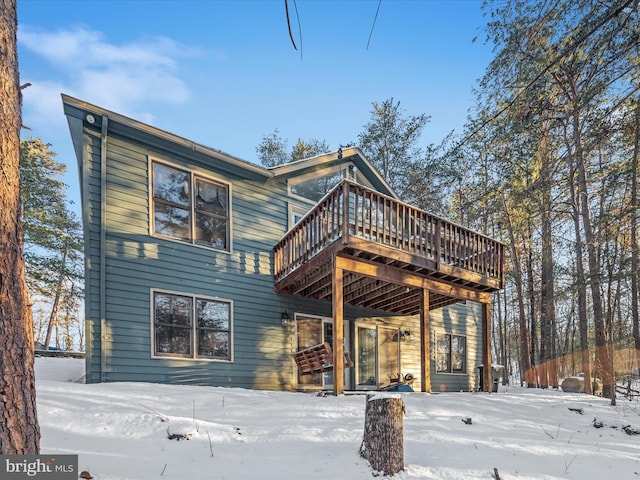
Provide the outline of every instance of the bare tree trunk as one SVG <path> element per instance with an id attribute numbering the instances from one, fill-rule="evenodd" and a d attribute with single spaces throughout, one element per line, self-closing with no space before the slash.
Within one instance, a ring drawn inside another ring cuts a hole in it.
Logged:
<path id="1" fill-rule="evenodd" d="M 589 328 L 588 324 L 587 309 L 586 281 L 583 262 L 583 245 L 580 224 L 578 201 L 576 197 L 575 172 L 573 166 L 569 170 L 568 175 L 571 199 L 572 217 L 574 225 L 575 235 L 575 246 L 576 270 L 575 274 L 577 286 L 577 296 L 578 312 L 581 352 L 581 369 L 584 375 L 585 393 L 591 394 L 592 391 L 589 339 L 588 332 Z"/>
<path id="2" fill-rule="evenodd" d="M 498 322 L 498 348 L 496 349 L 497 355 L 505 369 L 505 373 L 503 376 L 503 385 L 507 385 L 510 370 L 507 359 L 506 336 L 506 330 L 505 326 L 506 322 L 506 317 L 503 322 L 503 316 L 507 314 L 502 312 L 502 304 L 500 294 L 496 298 L 496 311 Z"/>
<path id="3" fill-rule="evenodd" d="M 506 223 L 510 241 L 514 280 L 516 287 L 516 293 L 518 301 L 518 305 L 520 332 L 520 365 L 526 382 L 529 387 L 533 387 L 533 378 L 530 357 L 530 346 L 527 322 L 525 311 L 522 275 L 522 271 L 516 244 L 509 208 L 505 198 L 502 194 Z"/>
<path id="4" fill-rule="evenodd" d="M 55 289 L 56 292 L 50 314 L 44 345 L 44 349 L 48 350 L 50 345 L 53 328 L 54 325 L 57 324 L 60 300 L 62 294 L 63 284 L 65 280 L 65 273 L 67 252 L 65 248 L 61 267 Z M 59 341 L 57 341 L 55 346 L 59 347 Z M 57 335 L 55 339 L 58 339 Z"/>
<path id="5" fill-rule="evenodd" d="M 29 304 L 25 280 L 20 203 L 19 172 L 19 149 L 21 122 L 21 97 L 19 85 L 16 38 L 17 26 L 16 0 L 0 0 L 0 185 L 4 185 L 0 192 L 0 283 L 0 454 L 39 454 L 40 431 L 37 419 L 35 393 L 33 327 L 31 308 Z"/>
<path id="6" fill-rule="evenodd" d="M 638 290 L 639 260 L 638 261 L 639 249 L 637 229 L 640 216 L 638 201 L 638 191 L 637 178 L 639 173 L 638 168 L 638 159 L 640 155 L 640 104 L 637 104 L 635 110 L 633 130 L 634 128 L 634 141 L 631 170 L 631 229 L 630 233 L 631 237 L 631 295 L 633 335 L 636 355 L 635 369 L 640 369 L 640 322 Z"/>
<path id="7" fill-rule="evenodd" d="M 540 315 L 541 331 L 544 325 L 545 335 L 541 335 L 541 349 L 544 342 L 545 353 L 544 358 L 547 373 L 548 384 L 556 388 L 558 387 L 558 373 L 556 341 L 557 337 L 556 312 L 554 286 L 555 281 L 553 247 L 552 222 L 551 168 L 546 136 L 542 138 L 540 148 L 542 196 L 541 200 L 542 212 L 541 220 L 542 226 L 541 291 L 541 304 Z"/>
<path id="8" fill-rule="evenodd" d="M 576 374 L 575 351 L 576 325 L 575 318 L 575 295 L 571 295 L 571 305 L 572 305 L 570 317 L 571 329 L 571 333 L 570 340 L 571 344 L 570 349 L 565 350 L 571 352 L 571 366 L 570 370 L 571 374 Z"/>
<path id="9" fill-rule="evenodd" d="M 587 181 L 587 168 L 582 145 L 582 139 L 580 135 L 581 129 L 579 114 L 577 107 L 572 114 L 578 185 L 578 196 L 580 212 L 587 250 L 587 254 L 589 270 L 589 279 L 594 320 L 596 356 L 595 361 L 597 369 L 602 375 L 602 394 L 607 398 L 613 398 L 614 391 L 613 384 L 613 377 L 610 367 L 610 353 L 608 348 L 605 322 L 602 303 L 600 262 L 598 256 L 591 217 L 589 193 Z"/>
<path id="10" fill-rule="evenodd" d="M 531 246 L 528 251 L 527 262 L 527 277 L 529 301 L 530 334 L 531 342 L 531 350 L 530 354 L 534 381 L 533 387 L 541 387 L 543 378 L 547 374 L 544 369 L 544 365 L 540 365 L 540 353 L 538 337 L 538 329 L 536 319 L 536 311 L 535 307 L 536 303 L 533 273 L 533 255 Z M 529 238 L 531 238 L 531 225 L 529 225 Z M 544 389 L 547 386 L 546 381 L 544 381 Z"/>

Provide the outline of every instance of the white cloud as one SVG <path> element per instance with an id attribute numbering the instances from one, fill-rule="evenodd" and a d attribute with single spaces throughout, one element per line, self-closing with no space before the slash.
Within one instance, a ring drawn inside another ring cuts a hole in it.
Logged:
<path id="1" fill-rule="evenodd" d="M 45 125 L 58 127 L 66 125 L 64 117 L 60 98 L 60 94 L 66 87 L 61 83 L 49 81 L 41 82 L 29 82 L 33 84 L 22 91 L 23 95 L 23 123 L 28 127 L 32 129 L 40 128 Z"/>
<path id="2" fill-rule="evenodd" d="M 176 68 L 176 56 L 190 56 L 201 53 L 199 50 L 187 47 L 169 38 L 163 37 L 149 37 L 140 40 L 119 45 L 108 42 L 104 34 L 100 32 L 81 27 L 77 27 L 73 29 L 50 32 L 35 29 L 28 26 L 20 26 L 19 35 L 19 42 L 26 48 L 52 62 L 64 67 L 72 64 L 79 68 L 115 64 L 132 65 L 139 64 L 164 68 Z"/>
<path id="3" fill-rule="evenodd" d="M 23 48 L 41 57 L 47 64 L 47 79 L 33 77 L 33 66 L 28 77 L 21 80 L 34 84 L 24 92 L 25 123 L 57 116 L 62 122 L 60 93 L 67 93 L 103 107 L 138 118 L 150 118 L 147 103 L 179 105 L 187 101 L 191 94 L 187 85 L 180 76 L 180 61 L 190 57 L 203 55 L 202 51 L 182 45 L 169 38 L 162 37 L 148 38 L 120 44 L 112 43 L 100 32 L 86 28 L 51 31 L 44 31 L 21 25 L 18 34 L 19 42 Z"/>

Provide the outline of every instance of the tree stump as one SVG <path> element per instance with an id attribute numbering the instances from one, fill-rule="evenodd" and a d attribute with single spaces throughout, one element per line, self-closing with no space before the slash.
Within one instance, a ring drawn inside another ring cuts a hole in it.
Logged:
<path id="1" fill-rule="evenodd" d="M 404 470 L 403 425 L 404 404 L 400 395 L 386 394 L 368 394 L 365 412 L 365 424 L 363 441 L 360 450 L 361 456 L 368 460 L 373 470 L 385 475 L 393 475 L 398 472 Z"/>

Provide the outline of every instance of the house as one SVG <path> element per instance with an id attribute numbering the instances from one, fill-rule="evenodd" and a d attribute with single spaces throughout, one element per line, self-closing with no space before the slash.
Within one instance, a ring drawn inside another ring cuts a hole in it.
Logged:
<path id="1" fill-rule="evenodd" d="M 265 168 L 64 94 L 62 98 L 79 166 L 85 245 L 86 382 L 141 381 L 289 390 L 333 389 L 334 393 L 385 388 L 409 375 L 416 391 L 469 391 L 478 388 L 477 365 L 490 365 L 490 330 L 491 294 L 503 287 L 503 244 L 403 203 L 357 147 L 349 148 L 273 168 Z M 332 369 L 303 376 L 293 359 L 294 353 L 325 342 L 332 348 Z M 483 384 L 490 389 L 489 370 Z"/>

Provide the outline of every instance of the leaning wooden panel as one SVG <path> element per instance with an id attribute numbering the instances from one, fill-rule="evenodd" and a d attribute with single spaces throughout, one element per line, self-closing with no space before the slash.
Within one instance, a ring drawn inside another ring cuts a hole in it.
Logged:
<path id="1" fill-rule="evenodd" d="M 313 346 L 295 353 L 294 358 L 301 375 L 308 375 L 330 371 L 334 370 L 334 359 L 331 346 L 327 342 Z M 355 366 L 350 352 L 343 352 L 344 368 L 351 368 Z"/>
<path id="2" fill-rule="evenodd" d="M 301 375 L 309 375 L 333 370 L 333 354 L 330 344 L 326 342 L 321 344 L 313 346 L 295 353 L 294 358 Z"/>

